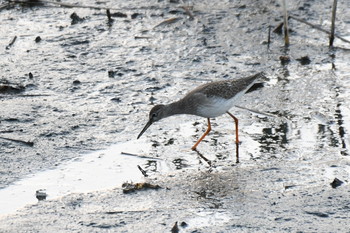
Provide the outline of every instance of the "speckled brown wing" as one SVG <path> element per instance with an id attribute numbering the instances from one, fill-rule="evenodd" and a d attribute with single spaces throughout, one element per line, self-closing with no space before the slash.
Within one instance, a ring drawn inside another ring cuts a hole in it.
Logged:
<path id="1" fill-rule="evenodd" d="M 188 95 L 192 95 L 194 93 L 202 93 L 206 95 L 208 97 L 213 97 L 213 96 L 222 98 L 229 99 L 235 96 L 239 93 L 243 92 L 244 93 L 249 89 L 256 79 L 257 79 L 263 76 L 263 75 L 264 74 L 260 73 L 255 75 L 239 79 L 229 80 L 219 81 L 205 84 L 198 87 L 189 93 L 188 94 Z"/>

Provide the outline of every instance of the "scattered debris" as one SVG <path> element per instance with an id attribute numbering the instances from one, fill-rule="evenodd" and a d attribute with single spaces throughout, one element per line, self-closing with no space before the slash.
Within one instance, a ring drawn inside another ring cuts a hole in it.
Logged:
<path id="1" fill-rule="evenodd" d="M 20 4 L 29 5 L 27 4 L 34 5 L 32 4 L 38 5 L 38 2 L 40 2 L 40 5 L 44 5 L 45 4 L 47 6 L 54 5 L 55 7 L 59 6 L 57 7 L 76 8 L 86 8 L 100 10 L 105 10 L 109 9 L 114 10 L 119 10 L 121 9 L 104 7 L 99 6 L 85 5 L 72 4 L 60 2 L 60 1 L 58 2 L 46 0 L 39 0 L 41 1 L 35 0 L 9 0 L 9 3 L 14 4 Z"/>
<path id="2" fill-rule="evenodd" d="M 8 8 L 13 7 L 14 4 L 10 2 L 5 3 L 0 5 L 0 10 L 6 9 L 10 9 Z"/>
<path id="3" fill-rule="evenodd" d="M 337 178 L 336 178 L 333 180 L 334 181 L 329 184 L 333 187 L 331 188 L 336 188 L 342 185 L 344 182 L 340 180 Z"/>
<path id="4" fill-rule="evenodd" d="M 280 56 L 279 58 L 281 62 L 282 65 L 285 65 L 289 63 L 290 61 L 290 57 L 288 56 Z"/>
<path id="5" fill-rule="evenodd" d="M 25 89 L 25 87 L 20 85 L 1 84 L 0 85 L 0 94 L 17 94 L 23 92 Z"/>
<path id="6" fill-rule="evenodd" d="M 117 103 L 119 103 L 121 102 L 121 98 L 117 97 L 115 97 L 110 100 Z"/>
<path id="7" fill-rule="evenodd" d="M 167 19 L 163 21 L 152 28 L 154 29 L 158 27 L 171 24 L 177 22 L 183 18 L 180 17 L 172 17 L 174 18 Z"/>
<path id="8" fill-rule="evenodd" d="M 144 177 L 148 177 L 148 176 L 145 170 L 142 169 L 141 166 L 137 165 L 138 169 L 140 170 Z"/>
<path id="9" fill-rule="evenodd" d="M 134 183 L 136 184 L 126 182 L 122 185 L 123 191 L 124 195 L 125 194 L 138 191 L 150 189 L 154 189 L 157 190 L 161 188 L 159 185 L 155 185 L 148 183 Z"/>
<path id="10" fill-rule="evenodd" d="M 38 36 L 35 38 L 35 42 L 38 43 L 42 40 L 40 36 Z"/>
<path id="11" fill-rule="evenodd" d="M 325 218 L 329 217 L 329 214 L 324 213 L 320 212 L 305 211 L 305 213 L 312 215 L 316 215 L 314 216 Z"/>
<path id="12" fill-rule="evenodd" d="M 0 139 L 6 140 L 18 143 L 24 144 L 31 147 L 34 146 L 34 142 L 29 141 L 25 141 L 16 139 L 13 139 L 5 137 L 0 136 Z"/>
<path id="13" fill-rule="evenodd" d="M 187 223 L 183 221 L 184 222 L 181 222 L 180 226 L 184 228 L 188 226 L 188 224 Z"/>
<path id="14" fill-rule="evenodd" d="M 330 35 L 332 33 L 316 25 L 310 23 L 302 19 L 299 19 L 299 18 L 292 15 L 290 15 L 289 18 L 291 18 L 295 20 L 308 25 L 311 26 L 311 27 L 328 34 Z M 335 37 L 343 41 L 344 42 L 350 43 L 350 41 L 346 39 L 335 34 L 334 37 Z"/>
<path id="15" fill-rule="evenodd" d="M 46 200 L 47 196 L 48 196 L 45 189 L 40 189 L 36 191 L 36 197 L 39 201 Z"/>
<path id="16" fill-rule="evenodd" d="M 165 146 L 172 145 L 174 144 L 175 139 L 174 138 L 170 138 L 168 141 L 168 142 L 165 143 Z"/>
<path id="17" fill-rule="evenodd" d="M 300 62 L 301 65 L 307 65 L 311 63 L 311 61 L 309 57 L 308 56 L 304 56 L 298 59 L 295 59 Z"/>
<path id="18" fill-rule="evenodd" d="M 178 224 L 177 220 L 171 230 L 171 233 L 178 233 L 179 231 Z"/>
<path id="19" fill-rule="evenodd" d="M 124 74 L 118 71 L 109 70 L 108 73 L 108 77 L 110 78 L 114 78 L 115 76 L 119 76 L 120 77 L 124 75 Z"/>
<path id="20" fill-rule="evenodd" d="M 21 95 L 16 95 L 10 96 L 8 95 L 4 96 L 0 95 L 0 99 L 1 98 L 7 97 L 5 98 L 14 97 L 43 97 L 52 96 L 49 94 L 19 94 Z"/>
<path id="21" fill-rule="evenodd" d="M 271 42 L 271 26 L 269 26 L 268 29 L 268 33 L 267 46 L 269 49 Z"/>
<path id="22" fill-rule="evenodd" d="M 84 18 L 79 17 L 75 12 L 71 14 L 70 17 L 72 19 L 71 24 L 72 25 L 82 22 L 86 19 Z"/>
<path id="23" fill-rule="evenodd" d="M 6 50 L 10 49 L 10 48 L 15 42 L 17 38 L 17 36 L 14 36 L 14 37 L 6 47 Z"/>
<path id="24" fill-rule="evenodd" d="M 183 7 L 179 7 L 182 8 L 184 11 L 185 9 L 186 14 L 188 15 L 190 20 L 193 20 L 194 19 L 194 15 L 192 14 L 191 10 L 193 10 L 193 6 L 181 6 Z"/>
<path id="25" fill-rule="evenodd" d="M 274 117 L 272 118 L 279 117 L 278 115 L 270 114 L 272 113 L 263 112 L 256 110 L 247 108 L 242 106 L 236 105 L 235 106 L 235 107 L 249 111 L 253 113 L 254 113 L 268 117 Z"/>
<path id="26" fill-rule="evenodd" d="M 136 157 L 148 159 L 156 160 L 160 160 L 161 159 L 157 158 L 146 156 L 134 154 L 126 152 L 121 152 L 122 155 L 135 156 Z"/>
<path id="27" fill-rule="evenodd" d="M 286 190 L 291 189 L 297 187 L 297 185 L 285 185 L 284 188 Z"/>
<path id="28" fill-rule="evenodd" d="M 73 83 L 73 85 L 80 85 L 81 83 L 81 81 L 79 80 L 74 80 Z"/>
<path id="29" fill-rule="evenodd" d="M 114 17 L 123 18 L 127 18 L 127 14 L 119 12 L 115 12 L 117 13 L 112 13 L 111 16 Z"/>
<path id="30" fill-rule="evenodd" d="M 151 39 L 151 37 L 145 36 L 135 36 L 134 39 Z"/>
<path id="31" fill-rule="evenodd" d="M 135 19 L 140 16 L 142 15 L 139 13 L 134 13 L 131 15 L 131 19 Z"/>

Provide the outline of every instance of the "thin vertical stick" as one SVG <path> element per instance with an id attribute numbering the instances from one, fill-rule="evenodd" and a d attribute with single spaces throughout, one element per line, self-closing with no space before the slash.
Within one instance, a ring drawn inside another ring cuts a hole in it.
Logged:
<path id="1" fill-rule="evenodd" d="M 335 26 L 336 12 L 337 4 L 337 0 L 334 0 L 333 4 L 332 13 L 332 14 L 331 31 L 329 45 L 331 48 L 333 45 L 333 44 L 335 36 Z"/>
<path id="2" fill-rule="evenodd" d="M 289 40 L 288 25 L 288 18 L 286 4 L 285 0 L 282 0 L 283 7 L 284 17 L 284 33 L 285 45 L 286 47 L 289 46 Z"/>
<path id="3" fill-rule="evenodd" d="M 112 19 L 110 12 L 109 8 L 108 10 L 107 8 L 106 12 L 108 19 L 108 21 L 111 21 Z"/>
<path id="4" fill-rule="evenodd" d="M 267 48 L 269 49 L 271 41 L 271 26 L 269 26 L 268 29 L 268 35 Z"/>

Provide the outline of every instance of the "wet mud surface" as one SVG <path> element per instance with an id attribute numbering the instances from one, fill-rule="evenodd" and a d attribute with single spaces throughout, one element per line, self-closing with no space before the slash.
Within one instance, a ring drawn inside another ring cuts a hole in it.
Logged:
<path id="1" fill-rule="evenodd" d="M 350 206 L 348 185 L 350 170 L 349 151 L 350 107 L 349 44 L 336 39 L 334 48 L 329 48 L 327 35 L 297 21 L 290 20 L 290 46 L 286 49 L 281 35 L 272 32 L 270 46 L 267 42 L 269 25 L 272 29 L 282 22 L 282 7 L 278 1 L 212 1 L 185 2 L 167 1 L 98 2 L 84 1 L 79 4 L 111 8 L 109 21 L 105 10 L 82 8 L 69 8 L 40 5 L 31 6 L 16 4 L 8 8 L 1 8 L 0 47 L 1 58 L 0 95 L 0 198 L 4 199 L 8 190 L 31 178 L 48 176 L 69 183 L 70 175 L 84 182 L 83 188 L 70 187 L 54 195 L 46 181 L 39 187 L 46 190 L 49 199 L 1 212 L 0 232 L 32 231 L 89 232 L 109 231 L 124 232 L 159 232 L 170 231 L 176 222 L 180 232 L 283 231 L 347 232 Z M 232 113 L 240 119 L 240 164 L 234 166 L 234 122 L 226 115 L 212 121 L 212 131 L 197 149 L 215 164 L 211 169 L 190 148 L 206 129 L 206 119 L 193 116 L 177 116 L 157 122 L 137 141 L 136 137 L 148 119 L 148 112 L 154 104 L 168 103 L 178 99 L 196 86 L 206 82 L 247 76 L 264 70 L 268 79 L 262 88 L 247 94 L 236 104 L 255 111 L 233 108 Z M 331 4 L 325 1 L 289 2 L 289 13 L 325 28 L 330 28 Z M 350 4 L 345 1 L 338 4 L 336 32 L 349 40 L 350 22 Z M 123 193 L 122 182 L 145 182 L 162 188 Z M 150 176 L 143 179 L 137 164 Z M 84 167 L 97 177 L 81 176 L 85 172 Z M 105 148 L 112 148 L 96 154 L 89 153 Z M 92 186 L 105 181 L 110 186 Z M 135 174 L 123 173 L 123 167 Z M 98 170 L 114 171 L 109 174 Z"/>

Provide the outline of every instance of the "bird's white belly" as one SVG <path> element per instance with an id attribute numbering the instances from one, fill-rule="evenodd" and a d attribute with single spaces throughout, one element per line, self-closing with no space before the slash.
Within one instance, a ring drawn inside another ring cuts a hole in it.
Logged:
<path id="1" fill-rule="evenodd" d="M 200 115 L 207 118 L 213 118 L 221 115 L 225 113 L 234 106 L 234 103 L 236 98 L 227 99 L 221 98 L 210 98 L 204 103 L 200 106 L 199 105 L 198 111 L 199 115 Z"/>

